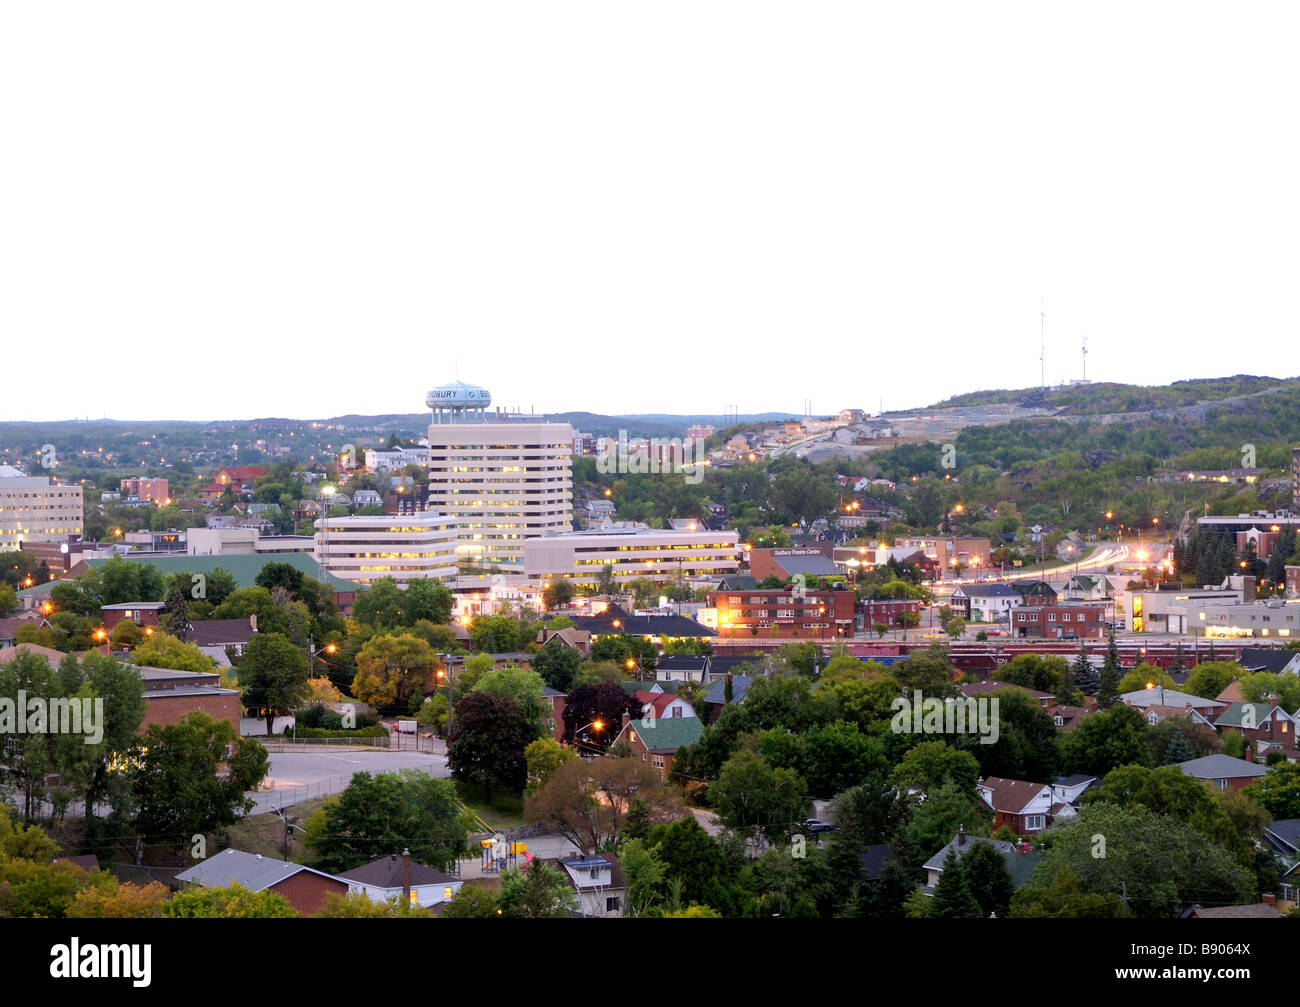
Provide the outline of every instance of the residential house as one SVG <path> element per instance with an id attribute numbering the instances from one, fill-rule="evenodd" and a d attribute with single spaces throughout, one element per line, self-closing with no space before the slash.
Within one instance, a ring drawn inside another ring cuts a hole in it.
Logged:
<path id="1" fill-rule="evenodd" d="M 974 698 L 982 696 L 995 696 L 1007 690 L 1016 690 L 1025 693 L 1038 702 L 1039 706 L 1046 710 L 1054 698 L 1054 694 L 1010 683 L 997 681 L 962 682 L 958 687 L 963 696 Z"/>
<path id="2" fill-rule="evenodd" d="M 549 686 L 544 685 L 542 689 L 543 700 L 550 706 L 551 732 L 553 739 L 558 742 L 563 741 L 566 730 L 563 716 L 567 703 L 567 698 L 566 694 Z"/>
<path id="3" fill-rule="evenodd" d="M 694 744 L 699 738 L 703 730 L 703 724 L 698 717 L 657 718 L 651 721 L 644 717 L 633 720 L 624 715 L 625 721 L 613 744 L 625 739 L 631 746 L 634 756 L 658 770 L 667 783 L 673 758 L 679 748 Z"/>
<path id="4" fill-rule="evenodd" d="M 1246 737 L 1254 746 L 1256 752 L 1261 755 L 1275 749 L 1286 753 L 1293 758 L 1298 756 L 1295 734 L 1297 725 L 1297 720 L 1278 705 L 1276 697 L 1271 697 L 1267 703 L 1233 702 L 1214 722 L 1214 726 L 1221 734 L 1236 733 Z"/>
<path id="5" fill-rule="evenodd" d="M 1205 908 L 1198 905 L 1192 907 L 1180 914 L 1180 918 L 1189 919 L 1260 919 L 1264 918 L 1277 919 L 1283 917 L 1276 907 L 1268 902 L 1261 902 L 1252 904 Z"/>
<path id="6" fill-rule="evenodd" d="M 1052 788 L 1044 784 L 994 777 L 989 777 L 976 783 L 976 792 L 995 813 L 994 829 L 1006 825 L 1019 836 L 1044 831 L 1051 822 L 1050 816 L 1054 801 Z"/>
<path id="7" fill-rule="evenodd" d="M 350 889 L 349 883 L 334 876 L 297 863 L 272 859 L 233 849 L 226 849 L 202 861 L 177 876 L 178 880 L 206 887 L 226 887 L 236 882 L 253 892 L 272 891 L 285 897 L 296 911 L 305 916 L 319 912 L 329 894 L 346 895 Z"/>
<path id="8" fill-rule="evenodd" d="M 1026 849 L 1020 845 L 992 839 L 967 835 L 960 826 L 955 838 L 922 865 L 927 874 L 927 879 L 923 889 L 923 893 L 931 897 L 942 873 L 949 853 L 953 854 L 959 858 L 973 849 L 975 844 L 982 843 L 991 844 L 1004 858 L 1015 888 L 1019 889 L 1029 882 L 1042 854 Z"/>
<path id="9" fill-rule="evenodd" d="M 642 714 L 643 718 L 649 718 L 653 715 L 653 719 L 670 718 L 695 717 L 696 713 L 692 706 L 684 699 L 672 693 L 639 690 L 634 693 L 635 698 L 642 703 L 643 710 Z"/>
<path id="10" fill-rule="evenodd" d="M 1031 579 L 1013 581 L 1011 586 L 1022 596 L 1024 606 L 1038 607 L 1058 604 L 1058 594 L 1046 581 Z"/>
<path id="11" fill-rule="evenodd" d="M 658 614 L 642 615 L 629 612 L 621 606 L 611 603 L 604 611 L 590 616 L 576 616 L 572 618 L 578 629 L 589 633 L 592 639 L 605 635 L 645 636 L 655 641 L 669 639 L 715 637 L 717 632 L 691 619 L 675 614 Z"/>
<path id="12" fill-rule="evenodd" d="M 599 918 L 622 918 L 626 895 L 622 870 L 617 858 L 610 854 L 582 855 L 559 859 L 546 858 L 545 862 L 550 866 L 558 868 L 565 874 L 577 897 L 579 914 L 584 917 Z"/>
<path id="13" fill-rule="evenodd" d="M 571 627 L 557 630 L 543 629 L 538 631 L 537 644 L 544 646 L 550 644 L 554 641 L 557 645 L 570 647 L 578 651 L 581 656 L 585 657 L 589 654 L 591 633 Z"/>
<path id="14" fill-rule="evenodd" d="M 1300 674 L 1300 651 L 1260 648 L 1243 648 L 1237 660 L 1247 673 L 1268 672 L 1275 674 Z"/>
<path id="15" fill-rule="evenodd" d="M 1013 609 L 1021 607 L 1024 603 L 1024 596 L 1013 588 L 1001 583 L 960 585 L 954 589 L 951 598 L 951 606 L 954 612 L 971 621 L 984 622 L 1008 622 Z"/>
<path id="16" fill-rule="evenodd" d="M 1069 601 L 1094 602 L 1102 602 L 1110 600 L 1115 595 L 1114 587 L 1106 577 L 1077 574 L 1068 580 L 1062 593 L 1063 599 Z"/>
<path id="17" fill-rule="evenodd" d="M 1186 774 L 1205 781 L 1213 790 L 1236 792 L 1252 784 L 1267 773 L 1265 766 L 1221 754 L 1215 754 L 1179 763 L 1179 768 Z"/>
<path id="18" fill-rule="evenodd" d="M 742 701 L 755 679 L 751 675 L 730 674 L 715 680 L 702 701 L 706 708 L 706 720 L 711 724 L 717 720 L 726 705 L 735 705 Z M 727 699 L 728 679 L 731 687 L 731 698 Z"/>
<path id="19" fill-rule="evenodd" d="M 120 604 L 105 605 L 101 607 L 103 628 L 111 636 L 114 628 L 121 622 L 130 621 L 142 628 L 155 629 L 159 627 L 159 613 L 165 606 L 165 602 L 133 602 Z"/>
<path id="20" fill-rule="evenodd" d="M 417 862 L 411 861 L 409 852 L 404 851 L 402 855 L 388 855 L 351 870 L 339 873 L 336 877 L 349 883 L 349 891 L 363 893 L 376 903 L 383 903 L 392 898 L 407 898 L 414 904 L 426 907 L 448 902 L 462 886 L 462 880 Z"/>
<path id="21" fill-rule="evenodd" d="M 657 680 L 665 682 L 703 682 L 708 665 L 708 657 L 691 655 L 663 655 L 658 658 L 655 667 L 655 676 Z"/>
<path id="22" fill-rule="evenodd" d="M 1193 708 L 1208 718 L 1221 714 L 1228 704 L 1215 699 L 1208 699 L 1196 695 L 1162 687 L 1138 690 L 1120 695 L 1118 700 L 1126 705 L 1141 709 L 1155 705 L 1173 707 L 1179 709 Z"/>

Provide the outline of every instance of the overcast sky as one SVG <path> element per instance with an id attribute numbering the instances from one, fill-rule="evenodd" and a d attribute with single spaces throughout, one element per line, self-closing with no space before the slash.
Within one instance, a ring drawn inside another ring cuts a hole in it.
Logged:
<path id="1" fill-rule="evenodd" d="M 499 405 L 615 413 L 757 411 L 915 406 L 963 391 L 1039 384 L 1040 297 L 1046 302 L 1047 381 L 1081 376 L 1080 337 L 1088 336 L 1088 377 L 1148 384 L 1237 373 L 1294 374 L 1300 254 L 1297 4 L 991 3 L 537 2 L 95 3 L 9 3 L 0 8 L 0 331 L 6 375 L 0 418 L 231 418 L 420 411 L 426 389 L 458 376 L 488 388 Z"/>

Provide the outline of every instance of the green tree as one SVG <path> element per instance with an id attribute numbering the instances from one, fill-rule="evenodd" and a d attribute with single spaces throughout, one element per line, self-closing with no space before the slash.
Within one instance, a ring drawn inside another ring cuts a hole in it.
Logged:
<path id="1" fill-rule="evenodd" d="M 498 907 L 496 895 L 477 884 L 470 883 L 462 886 L 453 896 L 441 913 L 442 918 L 497 918 L 502 914 L 498 912 Z"/>
<path id="2" fill-rule="evenodd" d="M 1270 767 L 1265 776 L 1243 790 L 1243 794 L 1263 806 L 1274 819 L 1288 819 L 1300 817 L 1300 765 L 1283 762 Z"/>
<path id="3" fill-rule="evenodd" d="M 992 822 L 993 813 L 983 801 L 964 793 L 955 783 L 944 783 L 914 807 L 907 837 L 916 849 L 937 851 L 943 848 L 957 833 L 959 828 L 964 827 L 968 833 L 975 834 Z"/>
<path id="4" fill-rule="evenodd" d="M 426 620 L 436 625 L 446 624 L 451 617 L 454 601 L 452 594 L 446 585 L 439 580 L 429 579 L 415 579 L 408 584 L 400 611 L 403 625 L 412 626 L 420 620 Z"/>
<path id="5" fill-rule="evenodd" d="M 432 685 L 441 660 L 425 640 L 406 634 L 399 636 L 384 634 L 371 637 L 356 654 L 357 671 L 352 683 L 352 694 L 359 700 L 380 707 L 407 706 L 413 695 L 422 694 Z"/>
<path id="6" fill-rule="evenodd" d="M 1205 698 L 1215 699 L 1230 683 L 1233 679 L 1242 674 L 1244 670 L 1235 662 L 1222 661 L 1218 662 L 1201 662 L 1192 669 L 1181 690 Z"/>
<path id="7" fill-rule="evenodd" d="M 540 675 L 547 686 L 567 694 L 572 687 L 579 671 L 581 656 L 576 650 L 553 639 L 534 654 L 531 663 L 532 668 Z"/>
<path id="8" fill-rule="evenodd" d="M 157 631 L 133 650 L 133 662 L 139 666 L 171 669 L 210 674 L 217 670 L 217 664 L 196 646 L 182 641 L 167 633 Z"/>
<path id="9" fill-rule="evenodd" d="M 578 902 L 568 879 L 561 871 L 551 867 L 540 859 L 535 859 L 523 870 L 509 869 L 502 874 L 498 905 L 504 917 L 525 918 L 558 918 L 571 916 L 578 911 Z"/>
<path id="10" fill-rule="evenodd" d="M 485 692 L 471 692 L 455 705 L 448 747 L 448 761 L 454 778 L 469 785 L 482 787 L 485 801 L 490 801 L 493 788 L 501 788 L 514 795 L 521 794 L 527 781 L 527 767 L 524 752 L 526 747 L 536 736 L 534 726 L 513 699 Z"/>
<path id="11" fill-rule="evenodd" d="M 177 893 L 162 908 L 162 918 L 292 918 L 300 915 L 284 896 L 269 890 L 254 893 L 236 882 L 226 887 L 212 887 L 192 888 Z"/>
<path id="12" fill-rule="evenodd" d="M 1148 918 L 1166 918 L 1188 905 L 1232 905 L 1252 901 L 1254 894 L 1254 874 L 1210 839 L 1189 826 L 1140 806 L 1122 807 L 1106 803 L 1086 805 L 1074 824 L 1053 831 L 1052 842 L 1035 872 L 1035 884 L 1044 884 L 1065 866 L 1077 877 L 1079 890 L 1084 894 L 1105 896 L 1111 899 L 1127 892 L 1129 915 Z"/>
<path id="13" fill-rule="evenodd" d="M 536 739 L 548 736 L 555 730 L 551 703 L 543 698 L 543 680 L 537 672 L 511 667 L 503 667 L 488 672 L 474 685 L 475 690 L 513 699 L 534 729 Z"/>
<path id="14" fill-rule="evenodd" d="M 244 706 L 251 710 L 261 710 L 266 719 L 268 735 L 273 734 L 274 716 L 287 712 L 304 702 L 309 694 L 309 664 L 307 656 L 284 636 L 279 633 L 258 633 L 253 636 L 244 649 L 239 665 L 239 678 Z"/>
<path id="15" fill-rule="evenodd" d="M 974 796 L 976 783 L 980 775 L 978 762 L 970 753 L 955 749 L 942 740 L 921 742 L 909 750 L 894 771 L 894 780 L 902 789 L 913 788 L 923 793 L 927 793 L 948 782 L 955 783 L 962 792 Z"/>
<path id="16" fill-rule="evenodd" d="M 342 795 L 325 803 L 322 829 L 311 837 L 312 866 L 334 873 L 349 870 L 388 855 L 399 855 L 408 848 L 414 861 L 445 871 L 467 850 L 468 825 L 453 784 L 446 779 L 436 779 L 413 769 L 398 773 L 356 773 Z"/>
<path id="17" fill-rule="evenodd" d="M 992 915 L 1002 918 L 1007 916 L 1014 891 L 1014 884 L 1004 856 L 990 843 L 977 842 L 961 859 L 961 864 L 966 876 L 966 882 L 970 892 L 979 905 L 980 915 L 986 918 Z"/>
<path id="18" fill-rule="evenodd" d="M 263 746 L 252 738 L 241 738 L 230 721 L 217 721 L 201 712 L 188 714 L 176 725 L 151 724 L 130 757 L 131 792 L 136 808 L 134 827 L 148 841 L 166 842 L 175 852 L 186 849 L 190 836 L 229 826 L 252 807 L 253 801 L 244 796 L 266 777 L 270 760 Z M 226 773 L 218 775 L 224 765 Z"/>
<path id="19" fill-rule="evenodd" d="M 549 610 L 566 607 L 571 603 L 576 594 L 576 589 L 573 584 L 568 578 L 562 577 L 553 580 L 546 586 L 543 592 L 543 606 Z"/>
<path id="20" fill-rule="evenodd" d="M 1062 766 L 1065 772 L 1084 773 L 1103 778 L 1114 767 L 1130 764 L 1153 765 L 1155 760 L 1148 744 L 1146 720 L 1138 709 L 1125 705 L 1116 705 L 1107 710 L 1084 718 L 1076 728 L 1062 735 L 1060 746 Z"/>
<path id="21" fill-rule="evenodd" d="M 707 905 L 726 913 L 733 908 L 732 874 L 727 860 L 717 842 L 706 832 L 693 815 L 688 815 L 672 823 L 653 827 L 647 842 L 664 864 L 666 885 L 676 884 L 678 899 L 681 903 Z"/>
<path id="22" fill-rule="evenodd" d="M 926 916 L 933 918 L 977 918 L 983 915 L 980 904 L 970 889 L 963 857 L 958 857 L 955 851 L 949 851 L 933 895 L 933 900 Z"/>
<path id="23" fill-rule="evenodd" d="M 526 796 L 530 796 L 542 789 L 560 767 L 568 760 L 577 756 L 572 748 L 562 746 L 551 737 L 537 738 L 527 745 L 524 752 L 527 770 Z"/>
<path id="24" fill-rule="evenodd" d="M 710 800 L 722 825 L 753 836 L 760 836 L 767 843 L 781 843 L 801 828 L 808 802 L 807 785 L 795 770 L 774 768 L 762 757 L 750 751 L 740 751 L 723 765 L 717 781 L 709 787 Z"/>

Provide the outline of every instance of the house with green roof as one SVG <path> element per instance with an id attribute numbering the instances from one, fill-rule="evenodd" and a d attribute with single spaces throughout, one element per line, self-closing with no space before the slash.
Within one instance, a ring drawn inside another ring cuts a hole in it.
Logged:
<path id="1" fill-rule="evenodd" d="M 1234 733 L 1243 735 L 1254 747 L 1257 755 L 1266 755 L 1269 750 L 1275 749 L 1283 751 L 1290 759 L 1295 757 L 1297 746 L 1295 739 L 1297 720 L 1278 705 L 1275 697 L 1266 702 L 1256 703 L 1237 701 L 1226 708 L 1214 722 L 1214 726 L 1221 734 Z"/>
<path id="2" fill-rule="evenodd" d="M 679 748 L 694 744 L 699 738 L 703 730 L 703 722 L 697 717 L 642 717 L 625 721 L 613 744 L 625 739 L 632 748 L 634 756 L 658 770 L 666 783 L 673 758 Z"/>

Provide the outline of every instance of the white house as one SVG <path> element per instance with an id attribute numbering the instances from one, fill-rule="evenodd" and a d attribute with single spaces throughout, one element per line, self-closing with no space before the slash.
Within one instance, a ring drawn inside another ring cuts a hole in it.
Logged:
<path id="1" fill-rule="evenodd" d="M 953 592 L 952 601 L 965 603 L 960 607 L 968 607 L 970 621 L 987 622 L 1009 621 L 1011 611 L 1024 604 L 1024 597 L 1017 591 L 1004 583 L 960 585 Z"/>
<path id="2" fill-rule="evenodd" d="M 615 857 L 603 854 L 559 859 L 547 859 L 547 863 L 563 870 L 575 892 L 579 905 L 579 911 L 584 917 L 611 918 L 621 918 L 623 914 L 625 891 L 621 866 Z"/>
<path id="3" fill-rule="evenodd" d="M 401 899 L 408 884 L 412 901 L 421 906 L 430 906 L 449 901 L 463 884 L 461 880 L 411 860 L 405 851 L 401 856 L 391 855 L 335 876 L 348 883 L 350 891 L 364 893 L 374 902 L 383 903 L 394 897 Z"/>

